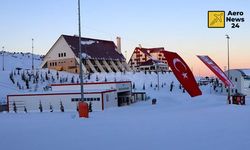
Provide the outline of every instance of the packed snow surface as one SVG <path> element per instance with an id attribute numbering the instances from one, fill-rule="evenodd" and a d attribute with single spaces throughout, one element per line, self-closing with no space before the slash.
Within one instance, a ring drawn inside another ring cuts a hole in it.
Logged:
<path id="1" fill-rule="evenodd" d="M 179 150 L 187 149 L 192 150 L 220 150 L 224 149 L 229 150 L 233 150 L 237 149 L 244 150 L 248 150 L 250 146 L 250 116 L 250 109 L 249 105 L 243 106 L 230 105 L 226 104 L 226 97 L 224 96 L 207 94 L 193 99 L 187 95 L 177 91 L 170 93 L 165 88 L 159 91 L 153 90 L 147 92 L 153 97 L 157 97 L 157 105 L 151 105 L 151 100 L 140 102 L 127 106 L 107 109 L 102 112 L 94 112 L 90 113 L 90 118 L 86 119 L 78 118 L 77 113 L 51 113 L 47 112 L 43 113 L 0 113 L 0 117 L 1 121 L 0 128 L 1 137 L 0 144 L 3 149 L 17 150 L 21 149 L 32 150 L 43 150 L 58 149 L 62 150 L 77 149 L 88 149 L 97 150 L 101 149 L 110 150 L 136 150 L 140 149 L 147 150 L 164 150 L 168 149 Z"/>

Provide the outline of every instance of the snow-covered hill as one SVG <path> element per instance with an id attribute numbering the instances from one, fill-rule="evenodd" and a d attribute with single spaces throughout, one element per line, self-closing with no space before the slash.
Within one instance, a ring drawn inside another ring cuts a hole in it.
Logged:
<path id="1" fill-rule="evenodd" d="M 30 92 L 45 92 L 48 90 L 48 86 L 52 83 L 75 83 L 79 82 L 79 75 L 65 72 L 59 72 L 54 70 L 42 69 L 39 68 L 42 61 L 42 56 L 34 55 L 34 62 L 35 70 L 31 70 L 31 66 L 32 58 L 30 53 L 15 53 L 5 52 L 4 55 L 5 66 L 5 70 L 0 72 L 0 85 L 1 89 L 0 94 L 1 102 L 6 102 L 6 96 L 9 94 L 21 93 Z M 162 88 L 168 86 L 173 80 L 177 87 L 179 83 L 171 73 L 159 73 L 159 77 L 155 72 L 145 74 L 144 72 L 126 72 L 124 73 L 97 73 L 89 75 L 84 75 L 84 82 L 93 82 L 116 81 L 132 81 L 135 87 L 134 91 L 135 90 L 143 90 L 143 87 L 148 88 L 156 89 L 158 82 L 158 76 L 159 78 L 159 87 Z M 0 66 L 2 66 L 2 62 L 1 60 Z"/>
<path id="2" fill-rule="evenodd" d="M 16 68 L 21 68 L 26 70 L 27 69 L 31 69 L 32 67 L 32 55 L 31 53 L 13 52 L 0 51 L 0 69 L 2 72 L 3 60 L 3 53 L 4 55 L 4 67 L 5 71 L 10 71 Z M 42 61 L 43 56 L 42 55 L 38 55 L 34 54 L 33 56 L 34 60 L 34 67 L 38 69 Z"/>

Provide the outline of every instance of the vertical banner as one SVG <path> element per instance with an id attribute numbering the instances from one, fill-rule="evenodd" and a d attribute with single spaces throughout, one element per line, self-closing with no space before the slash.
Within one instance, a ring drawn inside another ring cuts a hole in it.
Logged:
<path id="1" fill-rule="evenodd" d="M 233 87 L 233 84 L 226 75 L 219 67 L 210 57 L 205 55 L 203 56 L 201 56 L 197 55 L 198 58 L 213 72 L 227 87 Z"/>
<path id="2" fill-rule="evenodd" d="M 165 57 L 167 60 L 168 64 L 172 70 L 174 74 L 178 80 L 182 85 L 187 92 L 188 92 L 191 97 L 193 97 L 197 96 L 202 95 L 202 93 L 198 86 L 196 81 L 190 69 L 186 63 L 184 61 L 178 54 L 173 52 L 165 51 L 164 53 Z"/>

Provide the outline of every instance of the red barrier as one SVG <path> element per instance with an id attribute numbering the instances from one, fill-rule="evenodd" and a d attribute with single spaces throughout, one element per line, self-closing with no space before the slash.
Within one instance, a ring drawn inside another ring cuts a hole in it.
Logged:
<path id="1" fill-rule="evenodd" d="M 78 104 L 79 112 L 78 110 L 79 114 L 80 119 L 81 117 L 88 118 L 89 116 L 88 103 L 84 102 L 79 102 Z"/>

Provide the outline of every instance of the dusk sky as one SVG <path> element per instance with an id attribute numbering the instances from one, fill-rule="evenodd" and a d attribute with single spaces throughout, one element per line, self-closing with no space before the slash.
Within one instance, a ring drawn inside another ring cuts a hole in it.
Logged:
<path id="1" fill-rule="evenodd" d="M 208 55 L 223 69 L 227 64 L 227 48 L 225 34 L 231 36 L 230 43 L 231 68 L 250 68 L 250 12 L 250 0 L 243 0 L 239 1 L 233 0 L 192 0 L 184 1 L 178 0 L 174 1 L 168 0 L 128 0 L 124 1 L 110 0 L 81 0 L 82 37 L 86 37 L 110 40 L 115 41 L 116 36 L 122 37 L 122 51 L 125 57 L 129 58 L 135 47 L 140 44 L 144 47 L 163 47 L 167 50 L 177 52 L 186 62 L 196 75 L 213 75 L 207 68 L 196 56 L 201 54 Z M 77 0 L 6 0 L 0 2 L 0 17 L 1 21 L 0 36 L 0 47 L 4 46 L 6 51 L 16 51 L 31 52 L 31 39 L 34 38 L 35 53 L 45 55 L 61 34 L 73 35 L 78 34 L 77 5 Z M 231 11 L 241 11 L 245 14 L 242 16 L 231 16 L 234 17 L 244 17 L 245 22 L 239 22 L 240 28 L 231 28 L 231 23 L 226 23 L 225 28 L 212 29 L 207 27 L 207 14 L 209 10 L 222 10 L 226 12 Z"/>

